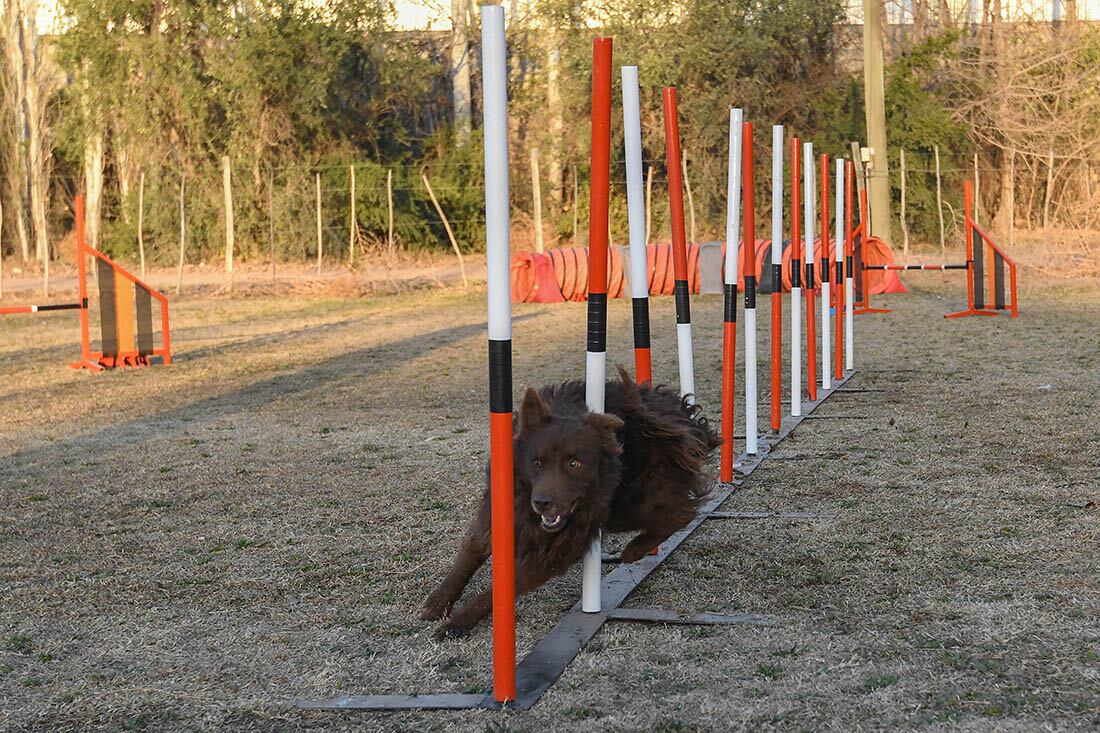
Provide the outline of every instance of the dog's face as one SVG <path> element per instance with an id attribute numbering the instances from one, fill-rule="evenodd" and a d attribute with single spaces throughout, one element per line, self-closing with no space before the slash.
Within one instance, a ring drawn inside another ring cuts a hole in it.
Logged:
<path id="1" fill-rule="evenodd" d="M 531 485 L 531 509 L 539 516 L 542 529 L 550 533 L 559 532 L 599 484 L 601 468 L 606 458 L 616 456 L 622 451 L 614 432 L 624 424 L 618 417 L 609 414 L 589 413 L 582 416 L 565 416 L 552 414 L 549 407 L 534 389 L 528 389 L 520 411 L 520 438 L 525 450 L 518 456 L 520 467 Z"/>

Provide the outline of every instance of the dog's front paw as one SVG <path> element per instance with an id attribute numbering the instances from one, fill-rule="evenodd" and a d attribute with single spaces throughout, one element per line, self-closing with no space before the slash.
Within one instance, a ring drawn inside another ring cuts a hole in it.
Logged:
<path id="1" fill-rule="evenodd" d="M 629 544 L 622 551 L 620 554 L 620 562 L 628 564 L 636 562 L 644 557 L 648 554 L 648 550 L 642 547 Z"/>
<path id="2" fill-rule="evenodd" d="M 450 609 L 450 605 L 443 601 L 435 600 L 431 597 L 425 601 L 418 618 L 423 621 L 435 621 L 444 618 L 448 613 Z"/>
<path id="3" fill-rule="evenodd" d="M 463 623 L 457 622 L 453 618 L 441 625 L 434 631 L 433 638 L 437 641 L 442 641 L 449 638 L 457 638 L 468 635 L 471 630 L 472 626 Z"/>

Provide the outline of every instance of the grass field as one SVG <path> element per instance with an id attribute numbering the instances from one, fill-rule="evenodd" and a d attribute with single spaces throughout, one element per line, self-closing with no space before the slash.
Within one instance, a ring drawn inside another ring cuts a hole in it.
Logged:
<path id="1" fill-rule="evenodd" d="M 0 728 L 11 730 L 145 729 L 580 730 L 882 729 L 1079 730 L 1100 728 L 1100 434 L 1096 419 L 1100 364 L 1100 290 L 1094 283 L 1030 286 L 1022 291 L 1021 316 L 944 321 L 940 314 L 963 307 L 962 276 L 922 273 L 907 278 L 912 294 L 881 298 L 895 313 L 857 318 L 856 386 L 880 391 L 835 395 L 820 410 L 828 418 L 804 423 L 722 508 L 837 512 L 834 521 L 722 521 L 704 525 L 626 604 L 692 611 L 753 612 L 772 618 L 772 627 L 705 628 L 616 625 L 606 627 L 532 711 L 382 715 L 300 712 L 291 703 L 340 693 L 482 691 L 490 686 L 488 626 L 466 639 L 435 643 L 417 608 L 446 567 L 482 487 L 487 442 L 484 292 L 444 290 L 366 300 L 193 299 L 174 303 L 174 366 L 90 375 L 65 368 L 78 351 L 76 319 L 70 312 L 0 319 Z M 582 375 L 585 310 L 574 304 L 515 308 L 515 390 Z M 694 299 L 699 400 L 717 420 L 722 302 L 708 296 Z M 580 572 L 574 570 L 519 603 L 519 653 L 529 650 L 577 598 Z M 655 375 L 675 382 L 673 299 L 653 300 Z M 610 304 L 609 363 L 631 364 L 629 302 Z M 767 354 L 768 301 L 761 298 L 762 360 Z"/>

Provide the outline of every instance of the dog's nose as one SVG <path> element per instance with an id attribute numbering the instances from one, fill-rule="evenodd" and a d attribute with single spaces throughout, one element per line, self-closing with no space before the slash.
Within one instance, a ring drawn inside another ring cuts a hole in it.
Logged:
<path id="1" fill-rule="evenodd" d="M 543 513 L 551 507 L 552 503 L 551 498 L 541 495 L 537 495 L 532 498 L 532 503 L 537 512 Z"/>

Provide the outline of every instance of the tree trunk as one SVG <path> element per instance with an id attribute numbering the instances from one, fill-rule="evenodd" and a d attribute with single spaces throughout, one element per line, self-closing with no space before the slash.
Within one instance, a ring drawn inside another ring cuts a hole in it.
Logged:
<path id="1" fill-rule="evenodd" d="M 89 245 L 98 249 L 100 244 L 99 237 L 102 212 L 103 188 L 104 148 L 104 133 L 100 130 L 89 132 L 85 140 L 84 157 L 84 178 L 86 209 L 86 240 Z"/>
<path id="2" fill-rule="evenodd" d="M 51 257 L 46 218 L 49 174 L 49 149 L 45 117 L 49 91 L 45 86 L 46 75 L 41 64 L 39 39 L 37 31 L 37 0 L 24 0 L 21 17 L 21 38 L 24 67 L 24 100 L 27 125 L 27 150 L 32 230 L 34 234 L 36 256 L 44 261 Z"/>
<path id="3" fill-rule="evenodd" d="M 28 180 L 25 139 L 27 124 L 25 114 L 25 62 L 20 39 L 22 35 L 22 6 L 20 0 L 5 0 L 3 10 L 3 38 L 7 77 L 3 86 L 5 93 L 5 101 L 14 118 L 14 128 L 5 139 L 4 161 L 6 178 L 22 260 L 25 264 L 30 258 L 30 233 L 27 225 L 28 197 Z"/>

